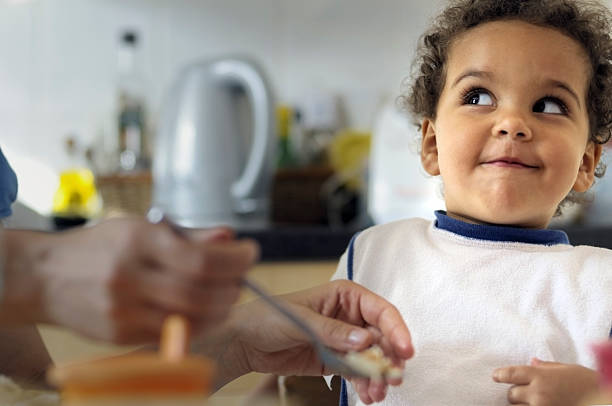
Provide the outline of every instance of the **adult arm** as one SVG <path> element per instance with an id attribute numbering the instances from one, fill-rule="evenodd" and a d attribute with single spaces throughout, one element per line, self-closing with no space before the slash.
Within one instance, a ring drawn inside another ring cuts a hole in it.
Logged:
<path id="1" fill-rule="evenodd" d="M 52 364 L 52 360 L 44 344 L 40 334 L 36 326 L 32 325 L 22 325 L 18 326 L 0 326 L 0 375 L 6 375 L 24 387 L 32 387 L 36 388 L 47 387 L 45 379 L 45 374 L 48 367 Z"/>
<path id="2" fill-rule="evenodd" d="M 241 279 L 257 258 L 257 248 L 253 242 L 233 240 L 226 230 L 218 230 L 189 239 L 178 237 L 166 224 L 151 224 L 141 218 L 125 218 L 106 221 L 95 226 L 61 233 L 47 233 L 18 230 L 4 230 L 0 237 L 4 279 L 3 295 L 0 304 L 0 325 L 7 326 L 42 322 L 65 326 L 89 337 L 126 344 L 157 341 L 164 318 L 170 313 L 180 313 L 189 318 L 196 331 L 209 328 L 223 320 L 239 294 Z M 217 241 L 219 234 L 224 234 L 223 241 Z"/>
<path id="3" fill-rule="evenodd" d="M 261 299 L 235 307 L 229 318 L 215 334 L 197 342 L 194 349 L 214 359 L 219 367 L 215 385 L 217 389 L 234 379 L 249 372 L 273 373 L 283 375 L 324 375 L 334 372 L 325 369 L 318 359 L 314 350 L 303 333 L 286 320 L 283 316 L 272 310 Z M 305 320 L 329 347 L 341 352 L 362 350 L 375 343 L 379 344 L 398 366 L 403 366 L 404 361 L 412 356 L 413 350 L 410 334 L 400 314 L 393 305 L 361 286 L 349 281 L 335 281 L 310 289 L 281 296 L 288 306 Z M 386 383 L 379 383 L 374 390 L 384 391 Z M 401 379 L 387 383 L 399 384 Z"/>

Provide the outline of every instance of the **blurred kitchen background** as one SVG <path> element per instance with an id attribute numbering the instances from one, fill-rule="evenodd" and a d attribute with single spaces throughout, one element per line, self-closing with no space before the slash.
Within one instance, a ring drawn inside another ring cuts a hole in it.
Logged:
<path id="1" fill-rule="evenodd" d="M 150 205 L 153 191 L 151 165 L 160 153 L 173 160 L 171 152 L 155 150 L 164 111 L 177 102 L 170 95 L 172 86 L 185 72 L 185 67 L 223 57 L 246 57 L 260 68 L 272 95 L 273 128 L 269 129 L 274 147 L 264 159 L 275 164 L 262 170 L 259 192 L 269 198 L 265 222 L 232 223 L 238 230 L 245 228 L 250 234 L 274 227 L 288 235 L 319 235 L 308 226 L 320 226 L 338 232 L 339 245 L 327 254 L 333 257 L 353 231 L 375 220 L 389 220 L 407 211 L 390 196 L 399 192 L 413 214 L 431 215 L 431 200 L 439 202 L 435 185 L 418 170 L 414 128 L 394 108 L 402 80 L 408 76 L 416 40 L 441 2 L 386 0 L 378 3 L 362 0 L 300 2 L 292 0 L 224 1 L 116 0 L 0 0 L 0 131 L 3 149 L 20 178 L 19 204 L 10 224 L 41 229 L 52 216 L 51 227 L 60 228 L 119 213 L 143 213 Z M 371 134 L 377 129 L 388 136 L 377 163 L 376 179 L 387 179 L 389 184 L 376 184 L 385 196 L 384 203 L 368 201 L 368 179 L 372 180 L 370 150 L 377 148 Z M 207 182 L 210 170 L 227 171 L 222 147 L 205 143 L 215 149 L 217 161 L 209 162 L 200 182 Z M 249 109 L 237 107 L 227 105 L 231 114 L 250 116 Z M 82 169 L 87 168 L 95 178 L 95 190 L 89 187 L 91 179 Z M 235 158 L 246 165 L 248 151 Z M 404 171 L 406 163 L 415 169 Z M 251 143 L 247 135 L 245 151 Z"/>
<path id="2" fill-rule="evenodd" d="M 225 223 L 265 244 L 264 259 L 301 256 L 337 257 L 354 231 L 372 224 L 415 215 L 432 218 L 433 208 L 443 208 L 437 181 L 424 175 L 417 156 L 416 129 L 396 106 L 403 79 L 408 78 L 416 40 L 444 1 L 292 0 L 129 0 L 0 0 L 0 145 L 20 178 L 19 203 L 9 225 L 33 228 L 63 228 L 118 214 L 144 214 L 153 204 L 184 225 L 197 227 Z M 612 189 L 605 178 L 597 183 L 595 203 L 570 210 L 557 223 L 564 226 L 612 224 Z M 249 98 L 252 91 L 242 82 L 211 79 L 214 63 L 230 57 L 249 64 L 267 87 L 267 97 Z M 252 133 L 259 124 L 250 109 L 256 105 L 269 121 L 263 131 L 267 141 L 256 141 Z"/>

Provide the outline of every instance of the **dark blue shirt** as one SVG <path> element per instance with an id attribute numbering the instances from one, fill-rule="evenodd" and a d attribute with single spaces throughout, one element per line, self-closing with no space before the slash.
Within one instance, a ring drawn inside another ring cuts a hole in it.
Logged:
<path id="1" fill-rule="evenodd" d="M 11 205 L 16 199 L 18 187 L 17 179 L 15 174 L 2 152 L 0 148 L 0 218 L 4 218 L 10 216 L 12 213 Z"/>

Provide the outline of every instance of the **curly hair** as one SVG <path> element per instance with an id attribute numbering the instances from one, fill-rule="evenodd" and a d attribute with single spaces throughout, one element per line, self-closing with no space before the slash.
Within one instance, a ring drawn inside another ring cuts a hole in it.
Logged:
<path id="1" fill-rule="evenodd" d="M 451 0 L 449 5 L 434 21 L 432 25 L 420 38 L 409 87 L 406 93 L 400 97 L 400 102 L 411 113 L 416 125 L 420 127 L 423 118 L 435 118 L 438 101 L 445 82 L 446 65 L 449 49 L 453 41 L 457 36 L 478 25 L 488 22 L 503 20 L 518 20 L 545 27 L 553 28 L 575 40 L 582 45 L 588 56 L 591 69 L 588 87 L 587 106 L 589 121 L 589 139 L 595 143 L 604 144 L 610 139 L 612 131 L 612 48 L 611 27 L 612 15 L 608 9 L 599 2 L 584 0 Z M 561 204 L 586 201 L 584 194 L 571 192 Z M 600 162 L 594 174 L 600 178 L 605 172 L 605 165 Z"/>

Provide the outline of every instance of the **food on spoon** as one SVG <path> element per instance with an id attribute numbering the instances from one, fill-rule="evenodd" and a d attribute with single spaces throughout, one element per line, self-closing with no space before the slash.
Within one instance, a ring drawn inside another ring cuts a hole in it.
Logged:
<path id="1" fill-rule="evenodd" d="M 401 369 L 393 365 L 391 359 L 385 356 L 382 349 L 378 345 L 374 345 L 363 351 L 357 352 L 350 352 L 345 355 L 345 359 L 348 364 L 356 370 L 370 377 L 370 378 L 379 380 L 383 378 L 392 379 L 397 379 L 402 378 L 403 374 Z"/>

